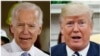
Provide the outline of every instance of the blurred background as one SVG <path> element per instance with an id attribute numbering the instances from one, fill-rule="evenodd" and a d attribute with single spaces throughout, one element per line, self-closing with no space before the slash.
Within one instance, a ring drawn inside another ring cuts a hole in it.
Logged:
<path id="1" fill-rule="evenodd" d="M 34 3 L 39 6 L 40 6 L 40 7 L 42 10 L 44 14 L 43 19 L 43 25 L 42 32 L 38 40 L 38 41 L 41 43 L 36 45 L 39 45 L 39 48 L 44 51 L 48 53 L 49 52 L 50 40 L 50 2 L 48 1 L 42 1 L 38 2 L 40 1 L 36 2 L 38 1 L 33 2 L 29 1 L 32 3 Z M 12 7 L 13 5 L 14 7 L 14 4 L 22 2 L 22 1 L 17 2 L 19 1 L 1 1 L 1 28 L 7 32 L 7 36 L 10 40 L 11 42 L 12 38 L 10 35 L 9 28 L 10 21 L 11 17 L 10 19 L 10 14 Z"/>
<path id="2" fill-rule="evenodd" d="M 60 27 L 59 22 L 59 17 L 61 10 L 61 8 L 64 4 L 72 2 L 79 2 L 84 3 L 90 6 L 91 8 L 94 12 L 92 20 L 93 20 L 93 25 L 94 29 L 93 27 L 93 32 L 91 36 L 91 41 L 93 41 L 97 43 L 100 43 L 100 1 L 54 1 L 52 0 L 51 5 L 51 10 L 50 8 L 51 12 L 50 10 L 51 16 L 51 24 L 50 31 L 51 29 L 50 35 L 51 39 L 49 40 L 51 41 L 50 44 L 51 47 L 57 44 L 60 30 L 60 29 L 59 25 Z"/>

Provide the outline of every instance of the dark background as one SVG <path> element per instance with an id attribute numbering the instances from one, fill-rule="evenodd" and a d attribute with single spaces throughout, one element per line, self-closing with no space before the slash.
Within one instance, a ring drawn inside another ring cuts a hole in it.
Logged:
<path id="1" fill-rule="evenodd" d="M 43 47 L 41 49 L 45 51 L 49 52 L 49 45 L 50 41 L 49 43 L 50 39 L 50 2 L 48 1 L 30 1 L 28 2 L 34 3 L 39 6 L 40 6 L 41 10 L 42 8 L 43 14 L 43 25 L 42 32 L 40 38 L 41 47 Z M 10 13 L 9 13 L 11 9 L 14 4 L 22 2 L 23 1 L 1 1 L 1 28 L 5 30 L 6 31 L 9 38 L 11 39 L 11 37 L 9 31 L 9 24 L 6 23 L 8 22 L 6 22 L 8 18 Z M 29 1 L 25 1 L 23 2 L 27 2 Z"/>

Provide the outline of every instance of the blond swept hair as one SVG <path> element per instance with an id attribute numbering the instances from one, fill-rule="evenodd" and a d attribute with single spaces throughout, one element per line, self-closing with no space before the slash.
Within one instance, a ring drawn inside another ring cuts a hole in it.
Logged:
<path id="1" fill-rule="evenodd" d="M 87 12 L 88 13 L 89 13 L 91 19 L 92 17 L 93 11 L 88 5 L 81 3 L 76 3 L 72 2 L 72 3 L 65 4 L 62 8 L 61 10 L 60 19 L 63 20 L 61 19 L 65 16 L 75 16 L 80 15 Z"/>

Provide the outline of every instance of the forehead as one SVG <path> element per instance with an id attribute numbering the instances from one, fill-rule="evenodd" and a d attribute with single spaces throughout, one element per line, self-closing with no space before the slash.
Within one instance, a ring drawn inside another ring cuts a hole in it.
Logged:
<path id="1" fill-rule="evenodd" d="M 89 14 L 90 13 L 85 13 L 78 15 L 66 16 L 63 17 L 64 20 L 70 20 L 71 19 L 76 20 L 80 19 L 85 20 L 87 20 L 91 18 Z"/>
<path id="2" fill-rule="evenodd" d="M 33 9 L 35 10 L 27 9 L 21 9 L 17 11 L 16 16 L 21 16 L 19 15 L 24 16 L 22 15 L 32 16 L 36 17 L 37 16 L 36 13 L 37 15 L 37 10 Z"/>
<path id="3" fill-rule="evenodd" d="M 15 20 L 22 21 L 28 21 L 26 22 L 31 21 L 29 22 L 33 21 L 36 21 L 37 19 L 36 10 L 32 11 L 34 10 L 21 9 L 22 10 L 18 10 L 18 11 L 15 18 L 17 19 Z"/>

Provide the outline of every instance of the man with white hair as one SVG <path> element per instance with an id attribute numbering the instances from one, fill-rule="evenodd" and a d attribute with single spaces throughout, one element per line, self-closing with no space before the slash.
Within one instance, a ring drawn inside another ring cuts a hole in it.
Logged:
<path id="1" fill-rule="evenodd" d="M 62 43 L 55 46 L 51 48 L 51 56 L 99 56 L 100 54 L 100 45 L 96 43 L 90 41 L 90 36 L 92 32 L 93 27 L 92 22 L 92 16 L 93 12 L 92 11 L 88 6 L 81 3 L 71 3 L 64 5 L 62 8 L 60 18 L 60 31 L 62 35 L 64 38 L 65 43 Z"/>
<path id="2" fill-rule="evenodd" d="M 20 2 L 22 3 L 18 3 L 17 6 L 16 4 L 12 11 L 11 20 L 10 28 L 13 38 L 12 42 L 3 46 L 2 47 L 3 50 L 6 51 L 6 53 L 5 52 L 1 51 L 2 52 L 1 55 L 3 54 L 4 56 L 4 52 L 5 54 L 8 52 L 9 54 L 9 56 L 50 56 L 46 54 L 36 47 L 35 48 L 34 44 L 36 40 L 38 35 L 40 35 L 42 27 L 42 22 L 43 24 L 42 20 L 43 16 L 42 9 L 41 11 L 40 7 L 33 3 L 24 2 Z"/>

